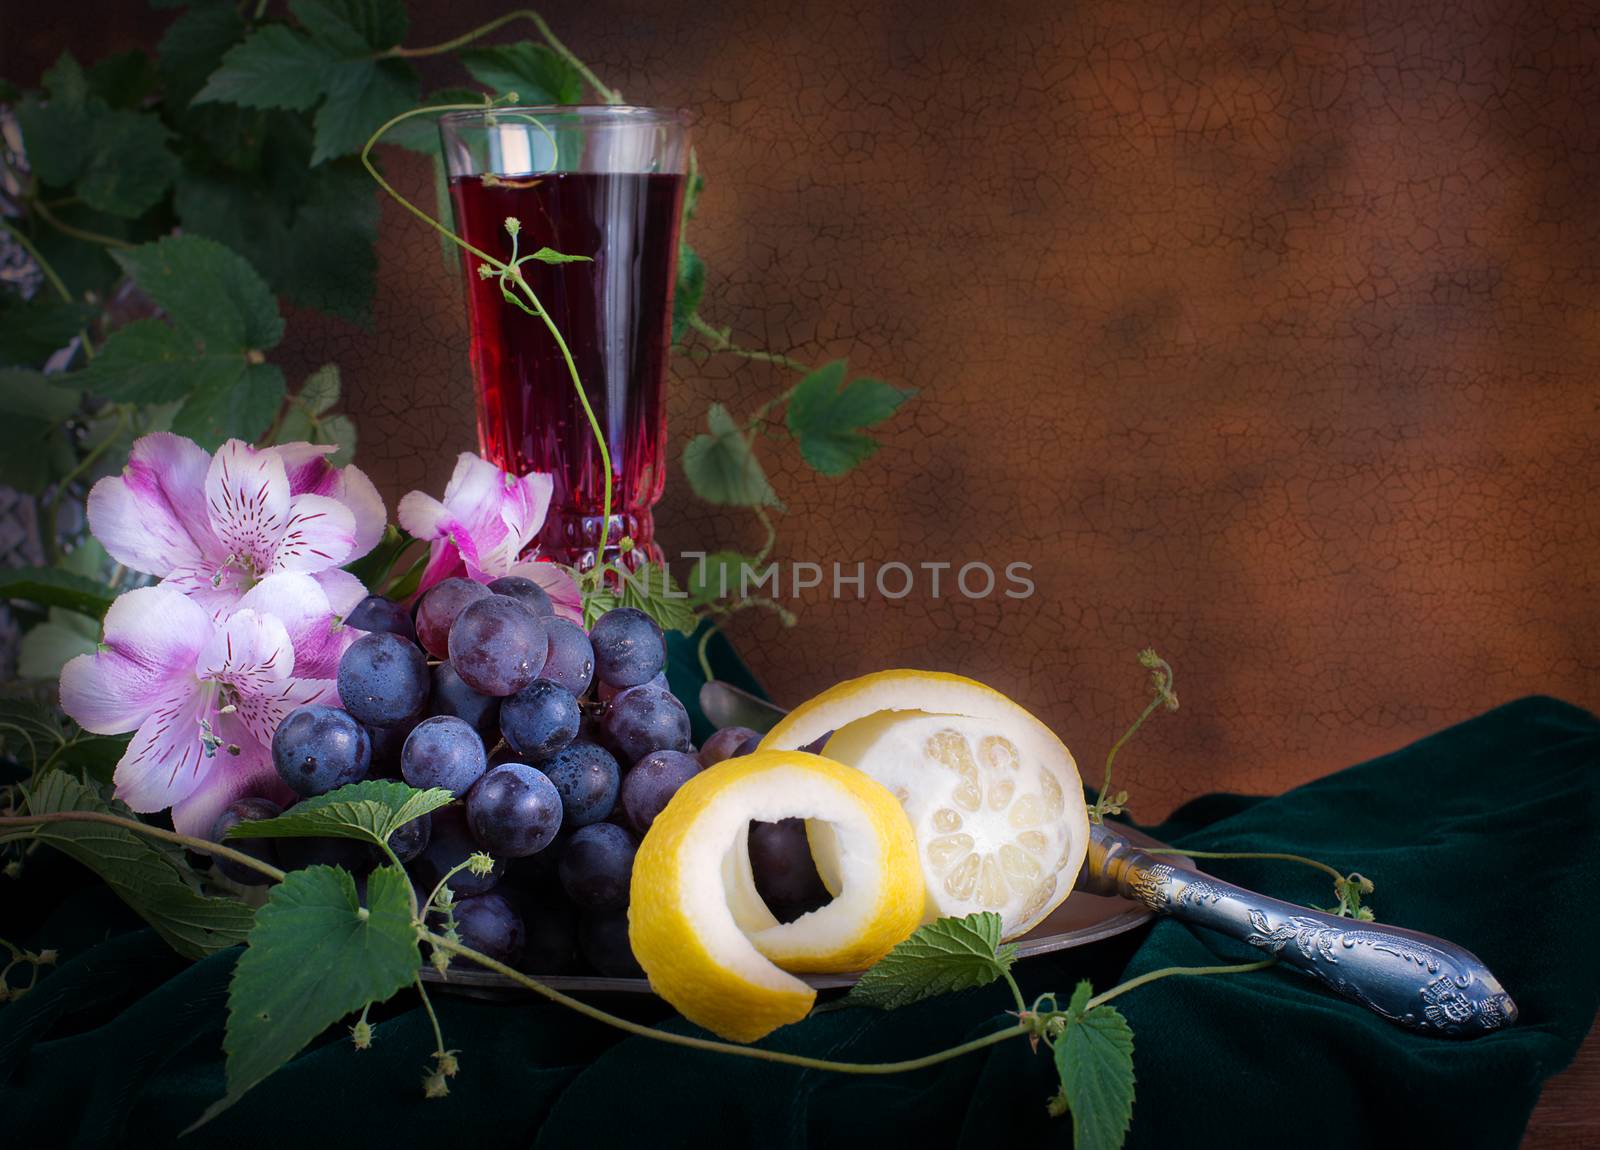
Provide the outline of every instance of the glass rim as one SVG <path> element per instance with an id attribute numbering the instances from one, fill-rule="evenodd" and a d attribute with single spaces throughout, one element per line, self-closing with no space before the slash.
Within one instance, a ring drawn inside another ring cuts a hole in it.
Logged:
<path id="1" fill-rule="evenodd" d="M 688 127 L 689 110 L 681 108 L 586 103 L 565 105 L 547 104 L 524 104 L 487 106 L 481 109 L 458 110 L 440 114 L 438 122 L 457 126 L 488 125 L 492 116 L 515 114 L 542 116 L 552 118 L 560 117 L 648 125 L 672 125 Z"/>

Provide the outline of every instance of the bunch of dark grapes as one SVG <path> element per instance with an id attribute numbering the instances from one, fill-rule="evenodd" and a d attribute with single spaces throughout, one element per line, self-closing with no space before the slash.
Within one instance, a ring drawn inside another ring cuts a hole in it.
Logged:
<path id="1" fill-rule="evenodd" d="M 292 711 L 279 726 L 271 748 L 278 774 L 303 799 L 370 777 L 400 778 L 414 787 L 449 789 L 456 801 L 403 827 L 390 840 L 422 899 L 446 881 L 453 895 L 450 912 L 463 943 L 536 975 L 587 969 L 612 977 L 641 977 L 627 941 L 627 909 L 633 861 L 640 840 L 683 784 L 701 770 L 752 750 L 760 737 L 746 728 L 723 728 L 695 748 L 687 711 L 667 686 L 665 641 L 658 625 L 639 609 L 617 608 L 598 618 L 591 632 L 555 614 L 546 592 L 530 580 L 510 576 L 485 585 L 462 578 L 444 580 L 422 596 L 413 611 L 376 596 L 364 600 L 346 622 L 367 633 L 350 646 L 337 671 L 340 708 L 313 704 Z M 752 824 L 750 844 L 757 885 L 778 916 L 786 920 L 827 901 L 800 824 Z M 286 869 L 330 862 L 361 874 L 385 860 L 384 852 L 342 839 L 257 839 L 237 845 Z M 225 808 L 214 829 L 215 838 L 240 821 L 279 813 L 268 800 L 246 797 Z M 494 859 L 487 874 L 461 865 L 480 852 Z M 231 862 L 226 873 L 244 883 L 255 873 Z"/>

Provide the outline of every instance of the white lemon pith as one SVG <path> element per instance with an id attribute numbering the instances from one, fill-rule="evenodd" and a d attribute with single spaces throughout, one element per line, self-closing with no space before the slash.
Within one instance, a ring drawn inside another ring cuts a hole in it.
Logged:
<path id="1" fill-rule="evenodd" d="M 854 969 L 870 965 L 911 933 L 922 919 L 923 883 L 912 826 L 895 798 L 869 777 L 827 759 L 797 751 L 779 751 L 730 759 L 698 774 L 685 783 L 647 832 L 636 855 L 630 892 L 629 933 L 631 947 L 655 990 L 690 1020 L 726 1038 L 751 1042 L 781 1025 L 803 1018 L 816 998 L 814 990 L 776 964 L 795 970 Z M 833 826 L 839 846 L 842 887 L 831 903 L 789 924 L 757 920 L 755 935 L 747 938 L 725 888 L 725 869 L 745 844 L 751 820 L 773 821 L 796 816 Z"/>
<path id="2" fill-rule="evenodd" d="M 762 740 L 761 750 L 804 745 L 832 731 L 822 753 L 870 776 L 888 788 L 912 820 L 926 885 L 928 919 L 992 910 L 1002 915 L 1002 937 L 1015 938 L 1039 923 L 1070 894 L 1087 850 L 1088 822 L 1081 781 L 1071 753 L 1044 724 L 1002 694 L 962 676 L 918 671 L 887 671 L 842 683 L 794 710 Z M 839 866 L 845 855 L 832 828 L 809 822 L 807 827 L 817 868 L 830 891 L 841 890 Z"/>

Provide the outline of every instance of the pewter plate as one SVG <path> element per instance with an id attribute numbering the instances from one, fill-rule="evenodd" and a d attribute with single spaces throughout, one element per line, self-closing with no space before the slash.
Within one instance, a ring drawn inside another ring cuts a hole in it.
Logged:
<path id="1" fill-rule="evenodd" d="M 1087 945 L 1131 931 L 1155 917 L 1152 911 L 1125 899 L 1099 896 L 1076 890 L 1036 928 L 1017 940 L 1019 957 L 1029 957 Z M 420 971 L 424 980 L 465 995 L 483 997 L 533 993 L 505 976 L 481 969 L 450 969 L 447 979 L 428 965 Z M 538 980 L 551 988 L 566 991 L 651 994 L 647 979 L 576 975 L 534 975 Z M 805 982 L 818 989 L 846 988 L 858 981 L 860 972 L 800 975 Z M 1118 824 L 1117 831 L 1134 844 L 1146 847 L 1166 845 L 1130 827 Z"/>

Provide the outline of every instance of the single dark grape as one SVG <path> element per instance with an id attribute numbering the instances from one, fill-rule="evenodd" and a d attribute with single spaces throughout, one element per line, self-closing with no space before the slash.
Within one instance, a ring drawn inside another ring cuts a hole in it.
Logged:
<path id="1" fill-rule="evenodd" d="M 561 797 L 564 825 L 575 828 L 602 821 L 612 812 L 618 797 L 621 771 L 616 759 L 602 747 L 588 742 L 575 742 L 560 750 L 551 760 L 539 764 L 539 768 L 552 781 Z"/>
<path id="2" fill-rule="evenodd" d="M 463 681 L 477 692 L 500 697 L 509 696 L 523 689 L 536 679 L 546 659 L 548 643 L 543 620 L 513 599 L 501 596 L 490 596 L 465 606 L 451 626 L 448 641 L 451 663 Z"/>
<path id="3" fill-rule="evenodd" d="M 476 692 L 462 680 L 449 662 L 436 664 L 431 670 L 432 684 L 429 708 L 432 715 L 444 715 L 457 717 L 469 723 L 487 743 L 493 742 L 497 732 L 501 702 L 500 698 Z"/>
<path id="4" fill-rule="evenodd" d="M 681 751 L 666 750 L 654 752 L 638 761 L 622 781 L 620 792 L 621 805 L 633 830 L 641 836 L 647 832 L 654 821 L 683 784 L 700 771 L 701 767 L 695 756 Z"/>
<path id="5" fill-rule="evenodd" d="M 404 863 L 417 858 L 428 845 L 431 839 L 432 818 L 431 814 L 425 814 L 403 824 L 394 831 L 389 839 L 389 846 L 396 856 Z"/>
<path id="6" fill-rule="evenodd" d="M 594 649 L 597 677 L 603 682 L 616 687 L 630 687 L 645 683 L 664 670 L 666 659 L 664 638 L 660 627 L 645 613 L 635 608 L 621 607 L 607 612 L 597 620 L 589 635 Z"/>
<path id="7" fill-rule="evenodd" d="M 338 667 L 337 688 L 344 707 L 360 723 L 378 726 L 392 726 L 404 723 L 420 713 L 427 700 L 430 684 L 426 659 L 414 644 L 398 635 L 377 631 L 361 637 L 344 654 Z"/>
<path id="8" fill-rule="evenodd" d="M 376 864 L 367 844 L 349 838 L 332 838 L 287 837 L 277 840 L 279 864 L 286 872 L 321 865 L 337 867 L 348 871 L 360 878 Z"/>
<path id="9" fill-rule="evenodd" d="M 755 734 L 745 739 L 732 757 L 739 757 L 753 753 L 758 749 L 762 736 Z"/>
<path id="10" fill-rule="evenodd" d="M 629 942 L 627 912 L 623 909 L 609 910 L 589 910 L 580 915 L 578 927 L 578 947 L 585 960 L 601 975 L 620 978 L 644 978 L 645 973 L 634 956 Z"/>
<path id="11" fill-rule="evenodd" d="M 752 737 L 759 743 L 760 734 L 746 727 L 735 726 L 720 728 L 704 741 L 699 751 L 699 761 L 703 767 L 709 767 L 726 760 L 747 753 L 743 749 L 745 745 Z"/>
<path id="12" fill-rule="evenodd" d="M 308 704 L 295 709 L 282 720 L 273 735 L 271 755 L 280 778 L 302 798 L 317 795 L 366 778 L 370 764 L 371 746 L 366 730 L 345 711 L 319 704 Z"/>
<path id="13" fill-rule="evenodd" d="M 550 844 L 562 826 L 562 799 L 552 781 L 535 768 L 519 763 L 507 763 L 484 775 L 468 794 L 466 803 L 468 824 L 475 839 L 496 857 L 515 858 L 536 854 Z"/>
<path id="14" fill-rule="evenodd" d="M 490 596 L 488 588 L 469 579 L 456 577 L 444 580 L 428 590 L 418 602 L 415 624 L 418 641 L 428 653 L 439 659 L 448 659 L 448 637 L 451 626 L 464 608 L 471 603 Z"/>
<path id="15" fill-rule="evenodd" d="M 346 625 L 358 630 L 368 632 L 386 632 L 399 635 L 412 642 L 416 642 L 416 633 L 411 614 L 403 605 L 378 595 L 370 595 L 361 601 L 344 620 Z"/>
<path id="16" fill-rule="evenodd" d="M 522 917 L 502 893 L 494 891 L 485 894 L 464 898 L 455 904 L 454 917 L 461 943 L 503 963 L 514 965 L 522 959 L 526 940 L 525 926 Z M 452 959 L 452 965 L 474 965 L 470 960 L 457 956 Z"/>
<path id="17" fill-rule="evenodd" d="M 636 839 L 627 831 L 611 823 L 599 822 L 577 829 L 563 849 L 558 866 L 558 873 L 563 888 L 576 905 L 591 909 L 621 909 L 628 904 L 632 867 L 637 848 Z"/>
<path id="18" fill-rule="evenodd" d="M 282 808 L 270 800 L 260 797 L 245 797 L 233 801 L 223 809 L 213 824 L 209 838 L 272 865 L 278 865 L 277 839 L 267 838 L 224 839 L 226 832 L 238 823 L 272 818 L 282 813 Z M 262 885 L 270 881 L 265 875 L 241 863 L 213 855 L 217 869 L 235 882 L 245 885 Z"/>
<path id="19" fill-rule="evenodd" d="M 804 819 L 788 818 L 774 823 L 755 821 L 750 824 L 748 846 L 755 886 L 770 909 L 784 921 L 783 912 L 792 917 L 826 903 L 830 897 L 817 872 L 807 839 Z"/>
<path id="20" fill-rule="evenodd" d="M 608 702 L 623 691 L 630 688 L 613 686 L 597 679 L 596 696 L 602 702 Z M 649 679 L 647 685 L 656 686 L 663 690 L 670 690 L 670 684 L 664 671 Z"/>
<path id="21" fill-rule="evenodd" d="M 465 794 L 487 769 L 487 757 L 482 740 L 467 722 L 452 716 L 435 716 L 424 720 L 415 727 L 407 739 L 402 752 L 402 776 L 409 785 L 422 789 L 443 787 L 459 797 Z"/>
<path id="22" fill-rule="evenodd" d="M 493 594 L 513 599 L 521 603 L 537 616 L 542 617 L 554 616 L 554 607 L 547 592 L 536 581 L 520 576 L 505 576 L 496 579 L 487 584 L 488 590 Z"/>
<path id="23" fill-rule="evenodd" d="M 649 684 L 624 690 L 611 700 L 602 718 L 602 729 L 607 742 L 614 748 L 620 761 L 630 764 L 657 750 L 692 751 L 689 717 L 685 708 L 669 691 Z"/>
<path id="24" fill-rule="evenodd" d="M 539 677 L 555 681 L 576 696 L 581 696 L 590 688 L 594 673 L 594 653 L 588 635 L 580 626 L 569 619 L 553 617 L 546 620 L 547 642 L 547 656 Z"/>
<path id="25" fill-rule="evenodd" d="M 371 760 L 368 772 L 368 778 L 399 778 L 401 774 L 401 758 L 404 744 L 415 724 L 410 722 L 393 726 L 365 726 L 371 746 Z"/>
<path id="26" fill-rule="evenodd" d="M 500 714 L 500 730 L 508 743 L 529 762 L 539 762 L 552 756 L 576 737 L 580 726 L 580 712 L 577 700 L 572 693 L 553 681 L 539 678 L 503 702 Z"/>
<path id="27" fill-rule="evenodd" d="M 443 876 L 474 853 L 485 851 L 468 830 L 464 803 L 453 803 L 433 812 L 430 840 L 419 856 L 409 866 L 423 897 L 427 896 Z M 457 897 L 467 897 L 482 894 L 494 888 L 505 872 L 505 861 L 496 857 L 492 871 L 486 875 L 478 875 L 465 868 L 457 872 L 449 881 L 448 885 Z"/>
<path id="28" fill-rule="evenodd" d="M 514 905 L 520 912 L 525 926 L 526 944 L 518 969 L 532 975 L 566 974 L 576 964 L 577 918 L 575 910 L 562 896 L 517 890 L 510 896 Z"/>

